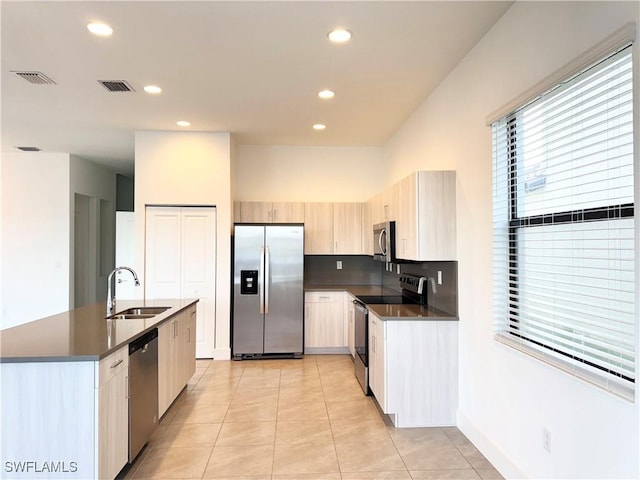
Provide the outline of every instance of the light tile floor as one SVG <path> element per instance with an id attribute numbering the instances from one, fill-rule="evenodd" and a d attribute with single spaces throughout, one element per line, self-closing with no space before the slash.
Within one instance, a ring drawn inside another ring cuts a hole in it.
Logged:
<path id="1" fill-rule="evenodd" d="M 341 355 L 309 355 L 300 360 L 198 361 L 195 375 L 164 416 L 147 446 L 135 462 L 121 473 L 121 477 L 129 479 L 174 479 L 193 478 L 271 480 L 462 479 L 498 479 L 503 478 L 457 428 L 424 428 L 394 429 L 379 411 L 371 398 L 364 396 L 355 378 L 350 357 Z"/>

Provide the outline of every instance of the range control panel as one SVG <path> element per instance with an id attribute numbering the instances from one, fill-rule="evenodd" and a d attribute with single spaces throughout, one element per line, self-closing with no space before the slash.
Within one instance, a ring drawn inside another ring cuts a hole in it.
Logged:
<path id="1" fill-rule="evenodd" d="M 424 290 L 424 285 L 427 279 L 423 276 L 418 276 L 410 274 L 401 274 L 399 282 L 402 289 L 406 290 L 422 295 Z"/>

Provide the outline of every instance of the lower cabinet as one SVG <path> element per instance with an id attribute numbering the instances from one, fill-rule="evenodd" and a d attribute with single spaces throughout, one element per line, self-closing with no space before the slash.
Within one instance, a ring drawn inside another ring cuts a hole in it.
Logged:
<path id="1" fill-rule="evenodd" d="M 344 292 L 323 292 L 305 292 L 305 353 L 334 354 L 348 352 L 345 323 Z"/>
<path id="2" fill-rule="evenodd" d="M 346 332 L 347 344 L 350 355 L 355 358 L 355 306 L 353 302 L 356 298 L 351 295 L 345 292 L 345 304 Z"/>
<path id="3" fill-rule="evenodd" d="M 369 379 L 370 387 L 383 412 L 389 415 L 395 427 L 422 427 L 451 426 L 456 424 L 456 414 L 458 402 L 458 321 L 382 320 L 370 311 L 369 316 Z"/>
<path id="4" fill-rule="evenodd" d="M 369 316 L 369 386 L 382 410 L 387 414 L 386 407 L 387 390 L 385 382 L 386 373 L 385 356 L 385 323 L 370 311 Z"/>
<path id="5" fill-rule="evenodd" d="M 114 479 L 128 461 L 128 367 L 129 355 L 128 346 L 122 348 L 100 361 L 98 365 L 98 448 L 98 479 Z"/>
<path id="6" fill-rule="evenodd" d="M 196 305 L 192 306 L 182 311 L 158 327 L 158 404 L 159 416 L 163 415 L 187 383 L 195 371 L 195 331 Z"/>

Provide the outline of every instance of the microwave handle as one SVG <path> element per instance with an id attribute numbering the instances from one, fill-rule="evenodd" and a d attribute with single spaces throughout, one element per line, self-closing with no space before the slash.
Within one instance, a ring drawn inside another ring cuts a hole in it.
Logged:
<path id="1" fill-rule="evenodd" d="M 379 236 L 378 240 L 378 244 L 380 248 L 382 255 L 387 255 L 387 252 L 384 246 L 383 245 L 383 236 L 387 234 L 386 229 L 382 229 Z"/>

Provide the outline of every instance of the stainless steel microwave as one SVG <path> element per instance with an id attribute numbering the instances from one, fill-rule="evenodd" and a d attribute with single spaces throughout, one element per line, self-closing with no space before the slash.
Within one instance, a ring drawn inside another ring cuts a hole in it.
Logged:
<path id="1" fill-rule="evenodd" d="M 395 253 L 395 221 L 391 221 L 373 225 L 373 234 L 374 260 L 386 262 L 395 262 L 396 258 Z"/>

